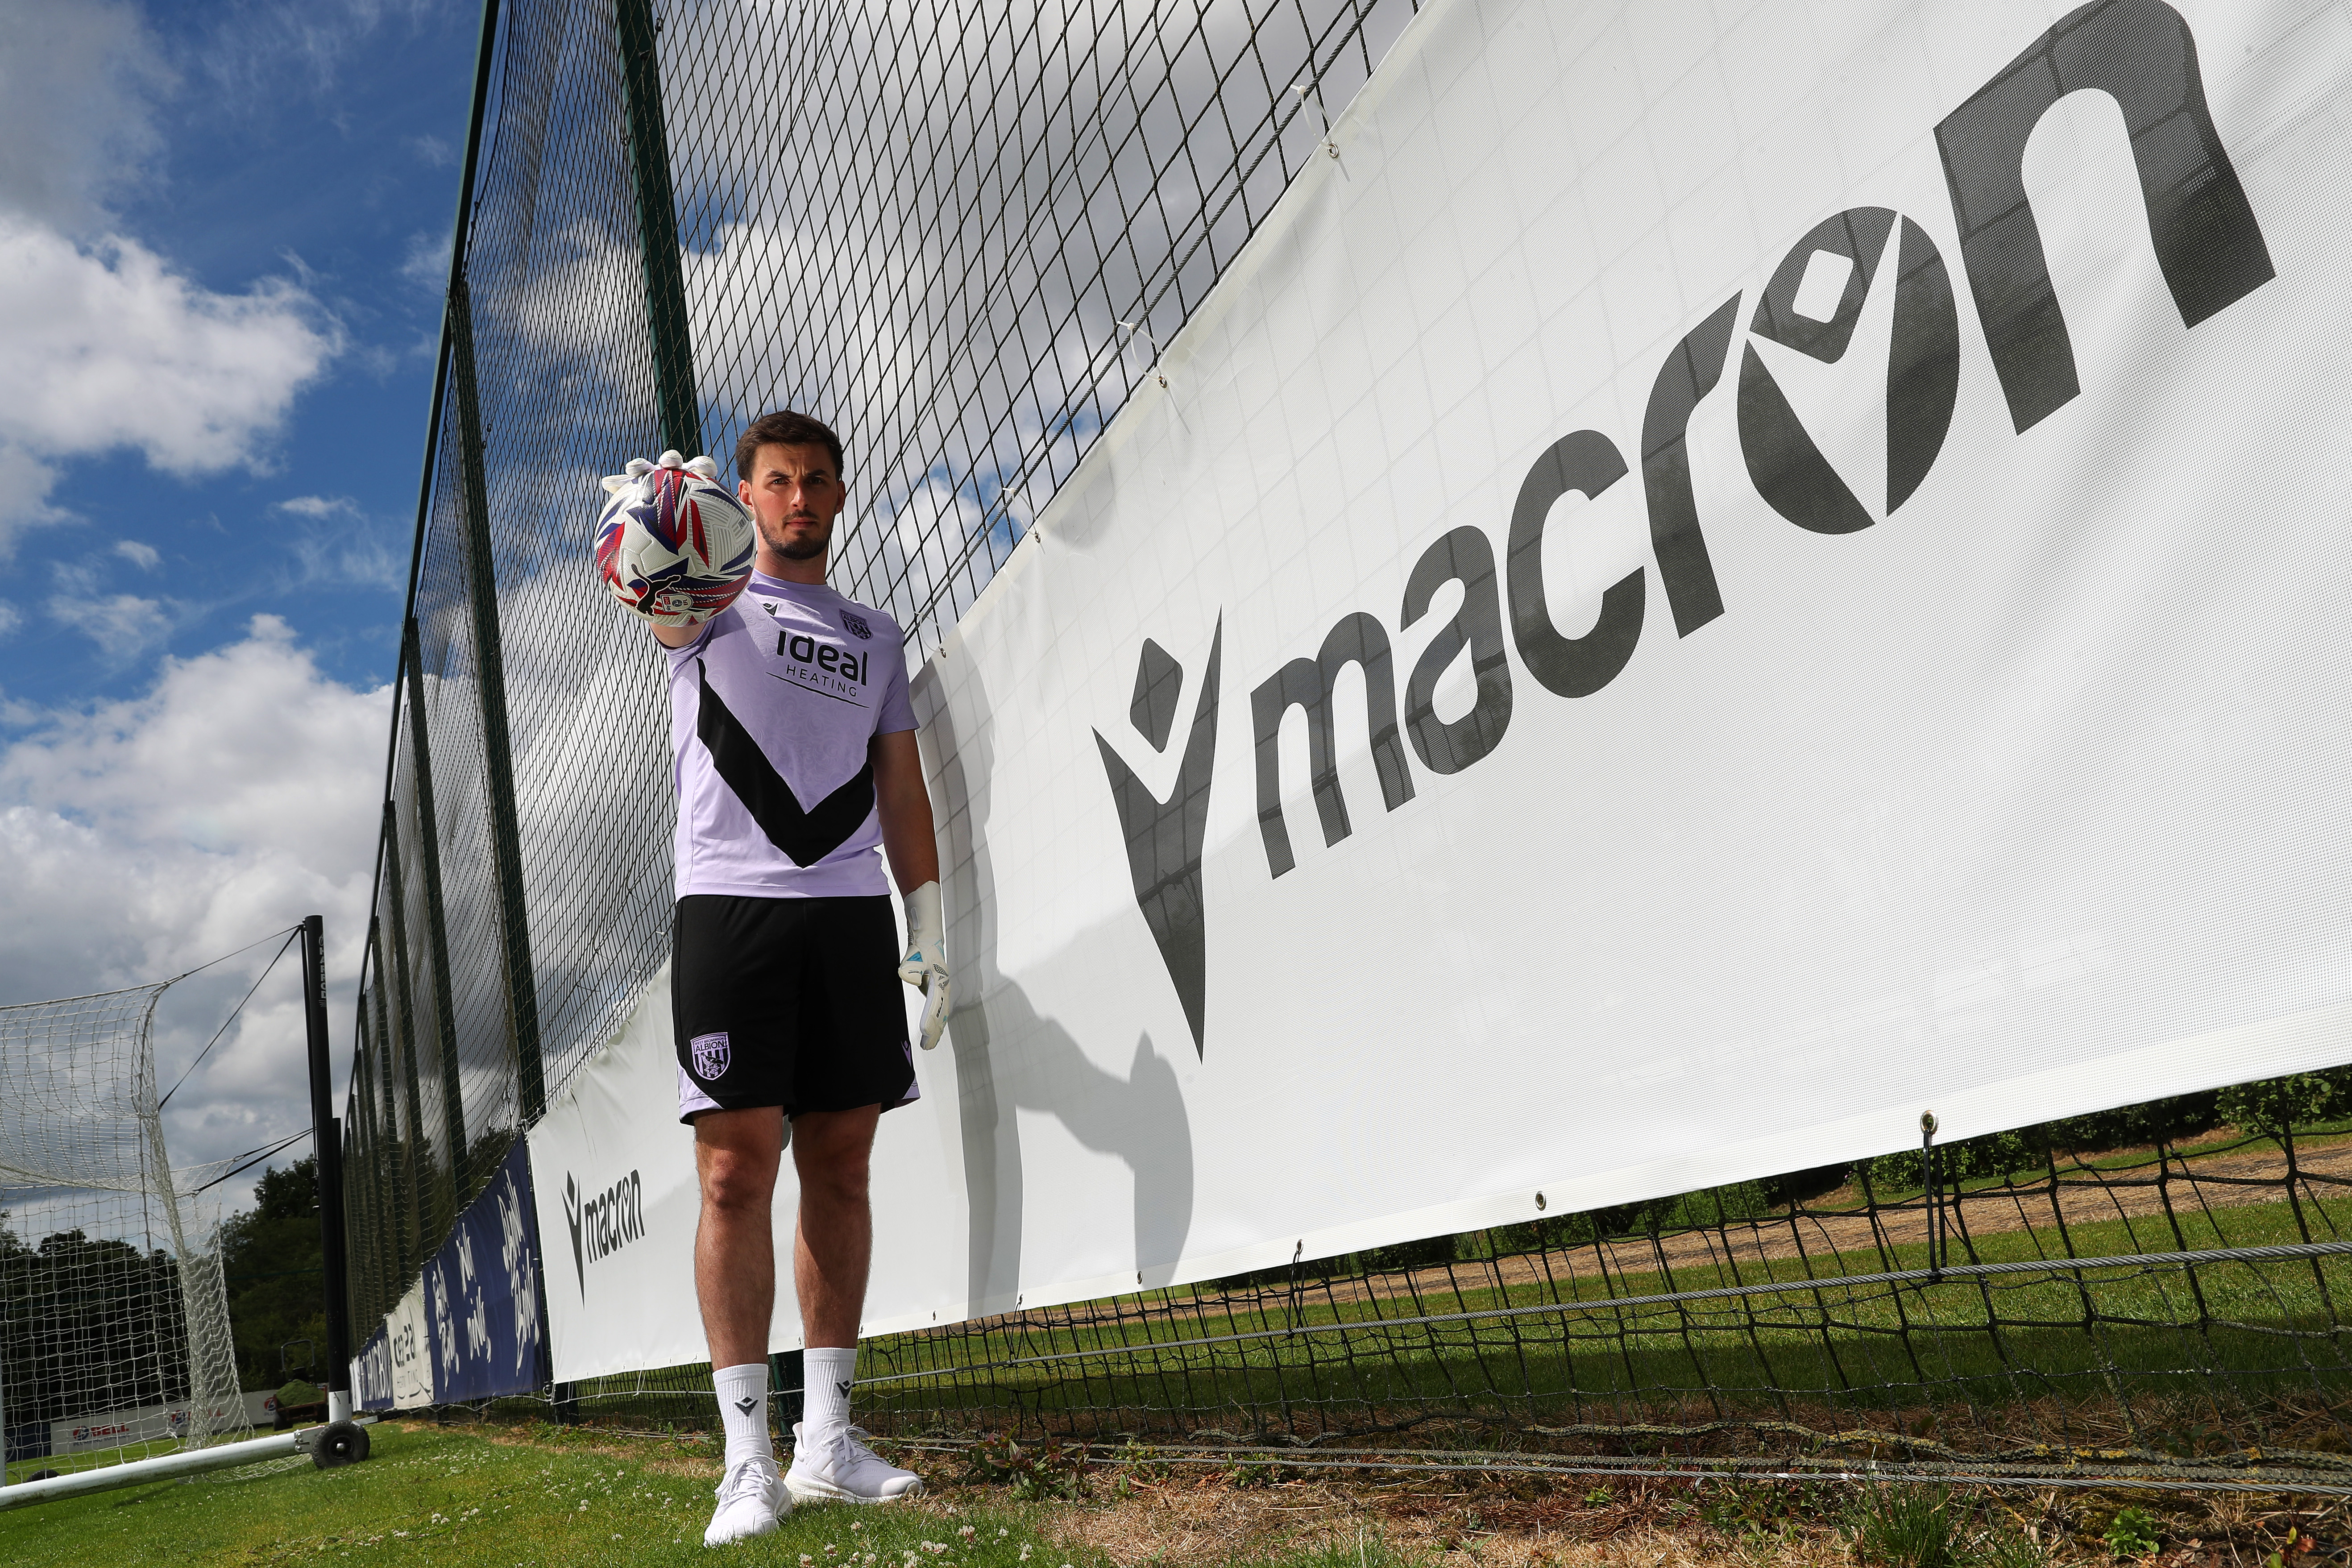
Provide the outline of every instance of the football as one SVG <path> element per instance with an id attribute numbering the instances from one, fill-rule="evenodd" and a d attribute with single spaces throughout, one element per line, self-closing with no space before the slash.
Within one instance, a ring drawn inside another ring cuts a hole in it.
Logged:
<path id="1" fill-rule="evenodd" d="M 718 481 L 716 465 L 708 456 L 684 460 L 677 451 L 666 451 L 655 464 L 633 459 L 625 473 L 602 479 L 607 498 L 599 518 L 594 551 L 598 570 L 608 589 L 624 606 L 662 626 L 697 626 L 733 603 L 751 574 L 758 542 L 753 519 L 733 490 Z"/>

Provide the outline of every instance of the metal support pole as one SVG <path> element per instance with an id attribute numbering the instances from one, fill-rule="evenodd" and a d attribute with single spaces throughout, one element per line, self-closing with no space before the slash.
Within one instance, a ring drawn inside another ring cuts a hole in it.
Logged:
<path id="1" fill-rule="evenodd" d="M 406 885 L 394 804 L 387 800 L 384 815 L 384 890 L 389 907 L 391 944 L 395 959 L 395 995 L 400 1015 L 400 1039 L 410 1102 L 412 1149 L 418 1158 L 413 1179 L 417 1197 L 420 1240 L 429 1250 L 431 1240 L 455 1215 L 454 1203 L 428 1204 L 427 1194 L 439 1197 L 439 1183 L 432 1177 L 424 1133 L 418 1067 L 419 1030 L 411 971 L 413 952 L 406 921 Z"/>
<path id="2" fill-rule="evenodd" d="M 400 1262 L 398 1203 L 388 1163 L 393 1157 L 385 1127 L 390 1119 L 388 1076 L 382 1101 L 377 1093 L 378 1062 L 389 1063 L 384 996 L 385 979 L 382 963 L 378 924 L 371 921 L 370 950 L 376 978 L 363 1001 L 372 1005 L 373 1021 L 365 1036 L 366 1046 L 355 1067 L 355 1085 L 364 1142 L 369 1152 L 367 1165 L 370 1200 L 373 1215 L 372 1265 L 376 1292 L 366 1314 L 369 1320 L 381 1316 L 391 1305 L 390 1282 L 397 1277 Z"/>
<path id="3" fill-rule="evenodd" d="M 436 1028 L 438 1039 L 446 1131 L 450 1155 L 453 1214 L 461 1210 L 473 1194 L 467 1163 L 468 1151 L 455 1019 L 427 721 L 423 699 L 420 643 L 417 624 L 412 616 L 404 624 L 403 662 L 407 688 L 417 831 L 415 857 L 420 870 L 425 910 L 426 960 L 430 963 Z"/>
<path id="4" fill-rule="evenodd" d="M 380 925 L 376 931 L 377 1000 L 383 1119 L 387 1132 L 385 1156 L 396 1167 L 388 1173 L 393 1217 L 393 1266 L 388 1279 L 395 1281 L 405 1277 L 411 1251 L 410 1237 L 413 1230 L 421 1240 L 421 1224 L 415 1213 L 407 1139 L 402 1135 L 396 1087 L 398 1053 L 389 1018 L 392 1008 L 384 978 L 392 968 L 385 958 Z"/>
<path id="5" fill-rule="evenodd" d="M 329 1367 L 323 1384 L 328 1392 L 330 1420 L 347 1420 L 351 1412 L 350 1375 L 351 1345 L 341 1130 L 332 1113 L 331 1079 L 325 995 L 322 917 L 314 914 L 303 921 L 302 932 L 305 1006 L 314 1152 L 317 1161 Z"/>
<path id="6" fill-rule="evenodd" d="M 438 1243 L 438 1225 L 427 1196 L 429 1155 L 422 1110 L 415 1013 L 409 969 L 411 953 L 405 932 L 404 894 L 396 816 L 393 804 L 387 800 L 384 812 L 384 888 L 391 908 L 391 942 L 398 1016 L 397 1044 L 407 1112 L 406 1162 L 417 1236 L 419 1263 Z"/>
<path id="7" fill-rule="evenodd" d="M 615 17 L 627 118 L 627 134 L 664 445 L 691 458 L 703 450 L 676 212 L 661 94 L 656 40 L 658 29 L 649 0 L 616 0 Z"/>
<path id="8" fill-rule="evenodd" d="M 1944 1262 L 1942 1241 L 1942 1211 L 1934 1139 L 1939 1124 L 1931 1111 L 1921 1115 L 1924 1194 L 1927 1214 L 1927 1263 L 1930 1281 L 1939 1277 Z"/>
<path id="9" fill-rule="evenodd" d="M 545 1085 L 515 797 L 502 651 L 467 285 L 461 268 L 453 272 L 448 310 L 455 388 L 467 587 L 482 721 L 485 773 L 520 1112 L 527 1126 L 545 1110 Z"/>

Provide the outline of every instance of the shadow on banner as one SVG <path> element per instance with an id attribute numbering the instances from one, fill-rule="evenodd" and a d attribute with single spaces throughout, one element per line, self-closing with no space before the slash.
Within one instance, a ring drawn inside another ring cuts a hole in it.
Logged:
<path id="1" fill-rule="evenodd" d="M 480 1196 L 464 1213 L 424 1273 L 425 1314 L 434 1402 L 446 1404 L 529 1392 L 544 1384 L 550 1375 L 538 1262 L 538 1236 L 525 1143 L 518 1140 Z"/>

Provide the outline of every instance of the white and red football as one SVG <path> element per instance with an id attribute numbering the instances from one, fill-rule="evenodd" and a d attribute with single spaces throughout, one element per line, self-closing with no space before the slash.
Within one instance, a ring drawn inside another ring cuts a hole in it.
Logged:
<path id="1" fill-rule="evenodd" d="M 753 519 L 733 490 L 718 481 L 716 465 L 707 455 L 687 461 L 676 451 L 665 451 L 657 461 L 631 460 L 625 473 L 601 480 L 608 497 L 599 519 L 594 552 L 600 574 L 615 599 L 633 611 L 663 626 L 698 626 L 734 602 L 751 575 L 758 542 Z"/>

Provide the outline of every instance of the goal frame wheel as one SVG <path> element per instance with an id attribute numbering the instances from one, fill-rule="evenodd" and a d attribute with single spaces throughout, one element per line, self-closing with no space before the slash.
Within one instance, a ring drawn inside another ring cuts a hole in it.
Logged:
<path id="1" fill-rule="evenodd" d="M 310 1449 L 314 1467 L 320 1469 L 339 1468 L 364 1461 L 369 1457 L 371 1439 L 365 1428 L 351 1421 L 333 1422 L 320 1429 Z"/>

